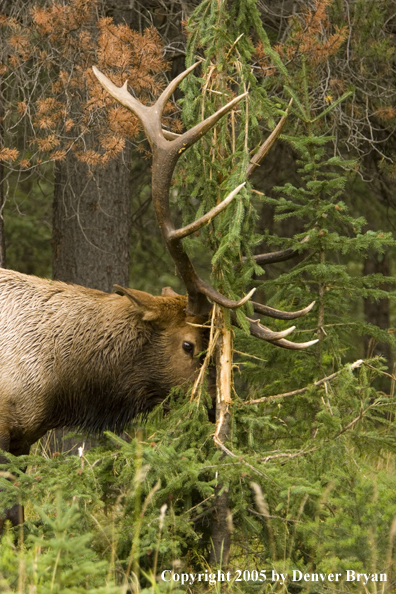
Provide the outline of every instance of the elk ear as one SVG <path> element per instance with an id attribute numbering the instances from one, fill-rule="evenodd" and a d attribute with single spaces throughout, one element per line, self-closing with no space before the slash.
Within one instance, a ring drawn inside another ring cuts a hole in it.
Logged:
<path id="1" fill-rule="evenodd" d="M 161 296 L 169 296 L 173 297 L 178 296 L 180 295 L 174 291 L 171 287 L 167 286 L 162 289 Z"/>
<path id="2" fill-rule="evenodd" d="M 127 297 L 135 307 L 138 312 L 142 315 L 142 319 L 146 321 L 155 321 L 163 315 L 161 305 L 156 297 L 146 292 L 128 288 L 124 288 L 118 285 L 113 285 L 116 293 Z"/>

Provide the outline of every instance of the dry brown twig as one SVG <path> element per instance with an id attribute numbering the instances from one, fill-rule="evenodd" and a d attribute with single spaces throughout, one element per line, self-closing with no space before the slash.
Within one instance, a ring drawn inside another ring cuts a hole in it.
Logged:
<path id="1" fill-rule="evenodd" d="M 334 373 L 306 387 L 289 392 L 263 397 L 259 399 L 245 401 L 244 404 L 256 404 L 266 402 L 266 401 L 286 397 L 302 394 L 312 387 L 317 387 L 333 379 L 340 374 L 343 370 Z M 355 369 L 361 366 L 365 362 L 360 359 L 349 365 L 346 367 L 351 370 Z"/>

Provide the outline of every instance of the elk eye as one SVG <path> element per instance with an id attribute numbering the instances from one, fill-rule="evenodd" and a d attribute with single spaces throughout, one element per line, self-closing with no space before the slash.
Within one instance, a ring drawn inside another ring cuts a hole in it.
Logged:
<path id="1" fill-rule="evenodd" d="M 194 344 L 188 341 L 185 341 L 182 343 L 182 347 L 185 352 L 192 355 L 194 351 Z"/>

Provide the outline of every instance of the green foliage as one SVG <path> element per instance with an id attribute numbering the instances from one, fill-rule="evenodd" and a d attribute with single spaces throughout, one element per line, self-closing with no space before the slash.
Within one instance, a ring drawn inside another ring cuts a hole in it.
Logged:
<path id="1" fill-rule="evenodd" d="M 357 277 L 346 264 L 352 260 L 366 256 L 371 250 L 382 254 L 386 248 L 396 246 L 392 234 L 379 231 L 363 230 L 367 225 L 364 218 L 351 216 L 345 203 L 342 199 L 349 177 L 353 176 L 354 163 L 345 161 L 336 156 L 327 157 L 326 144 L 331 139 L 317 134 L 310 110 L 307 73 L 304 59 L 301 61 L 301 78 L 304 82 L 300 90 L 301 96 L 296 109 L 300 114 L 304 134 L 283 136 L 298 155 L 300 185 L 287 183 L 281 187 L 274 187 L 275 197 L 265 197 L 263 201 L 274 206 L 276 221 L 292 218 L 299 220 L 302 232 L 292 238 L 267 235 L 267 242 L 280 245 L 308 254 L 299 264 L 273 281 L 264 283 L 261 287 L 274 292 L 273 299 L 292 302 L 298 302 L 307 290 L 317 299 L 318 309 L 299 324 L 299 328 L 317 326 L 320 343 L 312 364 L 324 372 L 330 363 L 333 369 L 339 365 L 341 353 L 346 353 L 355 343 L 355 335 L 370 335 L 380 342 L 388 342 L 394 346 L 393 332 L 380 330 L 356 316 L 356 305 L 364 298 L 375 300 L 384 298 L 395 299 L 394 291 L 383 291 L 384 282 L 391 286 L 395 282 L 394 278 L 375 274 Z M 298 99 L 298 88 L 292 94 L 294 99 Z"/>
<path id="2" fill-rule="evenodd" d="M 11 531 L 6 531 L 1 540 L 0 565 L 0 574 L 4 592 L 11 592 L 14 587 L 20 593 L 34 590 L 44 594 L 78 594 L 86 592 L 93 594 L 121 594 L 121 589 L 112 585 L 112 580 L 108 578 L 109 561 L 100 560 L 97 554 L 90 546 L 92 535 L 88 533 L 77 535 L 81 532 L 80 515 L 75 504 L 66 507 L 59 492 L 56 500 L 51 500 L 49 516 L 44 512 L 41 506 L 34 507 L 40 519 L 36 531 L 38 535 L 30 534 L 24 546 L 21 535 L 18 549 L 14 543 Z"/>
<path id="3" fill-rule="evenodd" d="M 11 592 L 28 593 L 34 584 L 40 592 L 124 592 L 123 586 L 136 584 L 135 576 L 140 574 L 141 592 L 184 592 L 177 582 L 166 582 L 160 577 L 164 570 L 193 573 L 210 571 L 207 560 L 210 541 L 214 495 L 220 478 L 229 493 L 233 524 L 231 574 L 238 568 L 284 571 L 293 570 L 339 572 L 343 573 L 343 591 L 356 591 L 355 586 L 344 579 L 346 569 L 387 572 L 391 581 L 392 556 L 389 551 L 395 507 L 394 453 L 396 449 L 393 400 L 376 393 L 372 383 L 383 367 L 377 360 L 354 370 L 347 367 L 331 381 L 292 398 L 270 399 L 258 404 L 234 403 L 232 437 L 228 446 L 234 455 L 222 456 L 212 439 L 213 427 L 202 404 L 175 401 L 166 417 L 161 407 L 152 413 L 129 443 L 111 434 L 107 446 L 86 452 L 82 458 L 65 454 L 48 460 L 40 456 L 13 458 L 7 467 L 18 480 L 1 481 L 0 507 L 19 501 L 27 503 L 25 535 L 15 546 L 11 530 L 4 535 L 0 552 L 0 576 Z M 233 586 L 236 592 L 255 592 L 258 584 L 251 581 Z M 208 583 L 194 584 L 193 592 L 209 592 Z M 27 464 L 29 469 L 25 477 L 17 470 Z M 317 592 L 329 591 L 326 583 L 318 587 Z M 386 585 L 391 593 L 393 585 L 390 580 Z"/>

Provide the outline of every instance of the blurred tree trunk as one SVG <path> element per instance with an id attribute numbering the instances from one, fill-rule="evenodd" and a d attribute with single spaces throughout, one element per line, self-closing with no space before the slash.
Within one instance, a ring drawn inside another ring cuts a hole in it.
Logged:
<path id="1" fill-rule="evenodd" d="M 86 164 L 80 162 L 70 153 L 65 161 L 56 167 L 55 178 L 53 224 L 53 275 L 54 279 L 75 283 L 111 293 L 114 283 L 128 287 L 131 218 L 130 207 L 131 180 L 130 171 L 131 150 L 126 148 L 122 155 L 104 168 L 97 167 L 93 171 L 89 171 Z"/>
<path id="2" fill-rule="evenodd" d="M 364 310 L 366 322 L 375 325 L 384 330 L 388 330 L 390 326 L 390 316 L 389 298 L 373 301 L 366 298 L 364 301 Z M 364 276 L 374 274 L 381 274 L 385 276 L 390 276 L 390 264 L 386 252 L 383 254 L 375 254 L 371 255 L 365 260 L 364 267 Z M 385 356 L 391 367 L 391 349 L 389 343 L 384 342 L 378 343 L 366 337 L 365 344 L 365 348 L 366 356 L 371 357 L 376 355 Z M 389 285 L 385 283 L 379 287 L 385 291 L 389 291 Z"/>
<path id="3" fill-rule="evenodd" d="M 6 255 L 5 234 L 5 230 L 3 213 L 5 204 L 4 191 L 4 165 L 0 162 L 0 268 L 6 268 Z M 0 141 L 3 139 L 3 129 L 0 123 Z M 2 106 L 0 103 L 0 122 L 2 121 L 2 113 L 3 111 Z"/>

